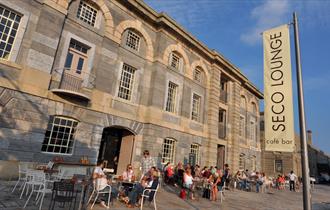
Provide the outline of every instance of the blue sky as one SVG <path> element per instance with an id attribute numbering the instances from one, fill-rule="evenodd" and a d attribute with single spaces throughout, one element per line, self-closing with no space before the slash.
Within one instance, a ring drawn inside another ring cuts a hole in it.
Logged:
<path id="1" fill-rule="evenodd" d="M 324 0 L 236 0 L 145 0 L 146 3 L 158 12 L 164 11 L 198 39 L 205 44 L 211 49 L 215 49 L 223 55 L 242 71 L 259 89 L 263 91 L 263 54 L 262 37 L 260 33 L 265 30 L 283 24 L 292 22 L 292 14 L 295 10 L 298 15 L 304 89 L 306 120 L 307 129 L 313 130 L 313 142 L 317 147 L 330 154 L 330 110 L 330 69 L 330 1 Z M 297 110 L 295 62 L 293 40 L 291 41 L 292 57 L 292 70 L 294 94 L 295 123 L 296 131 L 299 132 Z M 291 26 L 291 40 L 293 37 L 293 30 Z"/>

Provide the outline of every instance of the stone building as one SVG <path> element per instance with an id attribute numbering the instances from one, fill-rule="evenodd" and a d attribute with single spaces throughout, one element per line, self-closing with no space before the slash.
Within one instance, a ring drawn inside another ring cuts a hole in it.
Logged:
<path id="1" fill-rule="evenodd" d="M 266 175 L 271 177 L 275 177 L 279 174 L 288 174 L 292 169 L 296 175 L 302 177 L 301 164 L 301 148 L 300 139 L 299 135 L 295 134 L 295 144 L 293 152 L 279 152 L 265 151 L 265 145 L 264 122 L 264 114 L 262 111 L 260 114 L 260 134 L 262 153 L 261 163 L 262 165 L 262 170 Z"/>
<path id="2" fill-rule="evenodd" d="M 0 5 L 0 115 L 0 157 L 2 166 L 11 160 L 34 161 L 46 162 L 58 155 L 69 161 L 79 161 L 82 156 L 86 156 L 93 164 L 99 159 L 108 160 L 108 167 L 114 167 L 119 174 L 129 162 L 138 168 L 143 149 L 148 149 L 159 164 L 166 162 L 186 162 L 191 159 L 202 165 L 217 165 L 221 168 L 226 161 L 234 170 L 246 168 L 260 169 L 259 116 L 259 101 L 263 94 L 231 63 L 219 53 L 210 49 L 195 38 L 164 13 L 157 13 L 141 0 L 1 0 Z"/>
<path id="3" fill-rule="evenodd" d="M 309 166 L 310 170 L 310 176 L 313 177 L 317 178 L 318 181 L 321 175 L 324 174 L 330 175 L 330 155 L 321 150 L 315 146 L 313 145 L 312 136 L 312 131 L 307 131 L 308 147 Z"/>

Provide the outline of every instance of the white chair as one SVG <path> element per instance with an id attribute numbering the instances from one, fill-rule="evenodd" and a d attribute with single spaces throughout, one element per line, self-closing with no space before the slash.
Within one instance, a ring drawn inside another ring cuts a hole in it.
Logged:
<path id="1" fill-rule="evenodd" d="M 154 206 L 155 210 L 157 210 L 156 201 L 156 195 L 158 191 L 160 184 L 158 184 L 156 189 L 145 189 L 142 194 L 142 196 L 140 210 L 144 209 L 143 208 L 144 199 L 146 198 L 146 199 L 150 198 L 150 193 L 153 192 L 154 192 L 153 199 Z"/>
<path id="2" fill-rule="evenodd" d="M 220 188 L 222 189 L 218 191 L 218 193 L 220 196 L 220 203 L 224 202 L 222 201 L 225 200 L 224 196 L 225 186 L 226 188 L 226 184 L 224 181 L 224 184 L 222 188 Z"/>
<path id="3" fill-rule="evenodd" d="M 19 162 L 18 169 L 19 169 L 18 172 L 18 176 L 19 176 L 17 181 L 12 191 L 12 193 L 14 192 L 16 188 L 19 183 L 19 182 L 23 182 L 20 188 L 20 190 L 23 188 L 24 184 L 27 180 L 28 163 L 23 162 Z"/>
<path id="4" fill-rule="evenodd" d="M 108 194 L 108 199 L 107 206 L 109 209 L 111 194 L 111 185 L 105 185 L 107 186 L 100 190 L 98 189 L 100 188 L 97 181 L 98 180 L 94 181 L 93 182 L 93 190 L 87 203 L 87 205 L 89 204 L 92 199 L 93 195 L 96 194 L 95 199 L 94 197 L 94 201 L 91 207 L 91 209 L 93 208 L 97 199 L 100 194 Z"/>
<path id="5" fill-rule="evenodd" d="M 46 193 L 52 193 L 52 191 L 51 187 L 49 187 L 50 184 L 48 183 L 54 183 L 51 181 L 46 179 L 46 176 L 44 172 L 42 171 L 32 171 L 32 179 L 26 183 L 29 185 L 31 185 L 31 191 L 29 196 L 23 208 L 25 209 L 31 198 L 33 194 L 33 193 L 37 193 L 36 198 L 35 200 L 37 201 L 36 204 L 37 204 L 40 202 L 39 210 L 41 210 L 44 197 Z"/>

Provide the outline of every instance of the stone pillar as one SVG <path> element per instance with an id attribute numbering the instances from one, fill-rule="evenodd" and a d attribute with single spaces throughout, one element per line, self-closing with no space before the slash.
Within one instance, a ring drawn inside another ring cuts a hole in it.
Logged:
<path id="1" fill-rule="evenodd" d="M 230 135 L 228 136 L 227 161 L 233 171 L 237 171 L 239 167 L 238 163 L 239 161 L 239 156 L 240 152 L 239 147 L 239 124 L 240 102 L 240 84 L 237 82 L 230 82 L 230 91 L 228 92 L 229 96 L 228 107 L 228 123 L 230 127 Z"/>
<path id="2" fill-rule="evenodd" d="M 206 152 L 207 156 L 206 160 L 204 164 L 208 166 L 214 165 L 216 164 L 217 156 L 217 147 L 216 143 L 218 139 L 218 118 L 219 106 L 220 84 L 220 70 L 217 68 L 213 66 L 213 67 L 210 73 L 210 81 L 208 107 L 208 118 L 207 116 L 208 132 L 209 136 L 207 146 Z"/>

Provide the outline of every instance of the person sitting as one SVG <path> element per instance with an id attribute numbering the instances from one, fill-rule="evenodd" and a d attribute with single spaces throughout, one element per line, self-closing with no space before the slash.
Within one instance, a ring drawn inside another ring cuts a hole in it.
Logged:
<path id="1" fill-rule="evenodd" d="M 257 175 L 256 182 L 256 192 L 259 193 L 259 189 L 261 185 L 262 186 L 263 185 L 265 180 L 264 179 L 264 174 L 257 172 L 256 173 L 256 177 Z"/>
<path id="2" fill-rule="evenodd" d="M 104 163 L 103 165 L 103 160 L 99 160 L 101 161 L 98 161 L 97 165 L 94 170 L 92 176 L 95 187 L 96 185 L 96 190 L 100 191 L 104 189 L 109 185 L 111 185 L 111 180 L 108 180 L 107 177 L 103 171 Z M 105 203 L 106 200 L 109 195 L 105 194 L 101 194 L 101 196 L 99 196 L 97 202 L 101 204 L 102 207 L 108 208 L 108 207 Z M 118 193 L 118 191 L 115 187 L 111 187 L 111 191 L 112 197 L 117 197 Z"/>
<path id="3" fill-rule="evenodd" d="M 132 168 L 132 165 L 130 164 L 128 164 L 126 170 L 123 172 L 122 177 L 123 181 L 130 181 L 128 182 L 134 181 L 135 177 L 134 172 Z"/>
<path id="4" fill-rule="evenodd" d="M 183 187 L 189 191 L 190 191 L 191 200 L 195 200 L 193 193 L 193 177 L 191 173 L 191 169 L 189 168 L 187 168 L 183 175 Z"/>
<path id="5" fill-rule="evenodd" d="M 142 179 L 140 183 L 136 184 L 133 188 L 131 192 L 129 192 L 128 197 L 125 202 L 127 203 L 127 207 L 130 208 L 134 208 L 134 206 L 138 206 L 138 199 L 142 194 L 145 189 L 157 189 L 159 182 L 158 174 L 155 170 L 151 175 L 151 179 L 149 181 L 146 176 Z M 149 201 L 152 201 L 154 194 L 154 192 L 151 192 L 149 196 Z"/>

